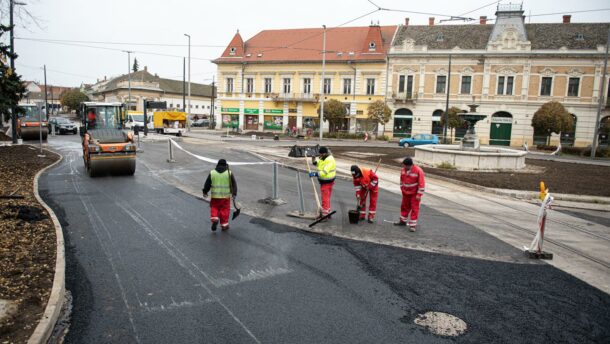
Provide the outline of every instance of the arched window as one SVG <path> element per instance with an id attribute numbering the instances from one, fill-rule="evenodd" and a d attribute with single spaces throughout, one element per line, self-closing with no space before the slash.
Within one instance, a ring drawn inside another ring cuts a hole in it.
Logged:
<path id="1" fill-rule="evenodd" d="M 444 112 L 443 110 L 437 109 L 432 114 L 432 126 L 431 130 L 432 134 L 441 135 L 443 134 L 443 127 L 441 123 Z"/>
<path id="2" fill-rule="evenodd" d="M 511 142 L 513 115 L 507 112 L 501 111 L 493 114 L 491 118 L 490 133 L 490 145 L 500 145 L 509 146 Z"/>
<path id="3" fill-rule="evenodd" d="M 235 47 L 231 47 L 230 50 L 230 55 L 235 55 L 236 51 L 236 48 Z"/>
<path id="4" fill-rule="evenodd" d="M 393 135 L 396 137 L 410 137 L 412 130 L 413 114 L 411 110 L 405 108 L 397 109 L 394 115 L 394 120 Z"/>
<path id="5" fill-rule="evenodd" d="M 376 50 L 376 43 L 372 41 L 369 44 L 369 51 L 373 51 Z"/>
<path id="6" fill-rule="evenodd" d="M 608 147 L 610 143 L 610 116 L 605 116 L 607 117 L 602 118 L 600 122 L 600 124 L 598 138 L 599 145 L 602 146 Z"/>

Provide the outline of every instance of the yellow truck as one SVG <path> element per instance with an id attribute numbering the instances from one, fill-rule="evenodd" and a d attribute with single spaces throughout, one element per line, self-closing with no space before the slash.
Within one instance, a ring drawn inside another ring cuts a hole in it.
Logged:
<path id="1" fill-rule="evenodd" d="M 178 136 L 182 136 L 186 132 L 187 120 L 187 115 L 185 112 L 173 111 L 162 111 L 158 112 L 154 112 L 154 121 L 154 128 L 157 133 L 164 134 L 175 134 Z"/>

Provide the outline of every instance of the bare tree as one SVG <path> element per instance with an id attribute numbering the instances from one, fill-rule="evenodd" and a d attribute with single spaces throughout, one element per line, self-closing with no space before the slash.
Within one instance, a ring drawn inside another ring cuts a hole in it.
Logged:
<path id="1" fill-rule="evenodd" d="M 27 0 L 27 5 L 22 5 L 22 3 L 26 3 L 25 1 L 15 0 L 15 3 L 19 3 L 14 5 L 14 23 L 16 27 L 22 28 L 27 30 L 31 32 L 33 30 L 30 29 L 32 24 L 39 28 L 39 29 L 43 29 L 42 24 L 43 20 L 39 17 L 34 14 L 28 9 L 28 5 L 34 4 L 39 2 L 39 0 Z M 9 21 L 10 12 L 10 0 L 0 0 L 0 22 L 5 23 L 8 25 Z"/>

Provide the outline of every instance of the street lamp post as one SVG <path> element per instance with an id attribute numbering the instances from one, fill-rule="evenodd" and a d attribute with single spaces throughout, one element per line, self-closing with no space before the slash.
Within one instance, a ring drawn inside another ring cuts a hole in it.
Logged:
<path id="1" fill-rule="evenodd" d="M 128 57 L 128 95 L 127 110 L 129 113 L 130 108 L 131 98 L 131 68 L 130 57 L 131 51 L 123 51 L 127 53 Z"/>
<path id="2" fill-rule="evenodd" d="M 14 5 L 26 5 L 25 3 L 17 2 L 13 0 L 9 0 L 9 16 L 10 38 L 10 69 L 11 73 L 15 73 L 14 54 Z M 17 142 L 17 107 L 12 107 L 11 112 L 12 142 L 14 144 L 18 143 Z"/>
<path id="3" fill-rule="evenodd" d="M 600 92 L 598 99 L 598 106 L 595 124 L 594 131 L 594 135 L 592 143 L 590 157 L 594 159 L 597 148 L 599 131 L 600 120 L 604 99 L 606 96 L 605 87 L 607 83 L 606 79 L 608 60 L 608 56 L 610 44 L 610 28 L 608 31 L 608 39 L 606 45 L 605 57 L 603 70 L 602 75 L 600 88 L 599 92 Z"/>
<path id="4" fill-rule="evenodd" d="M 187 113 L 188 113 L 187 120 L 187 131 L 190 131 L 190 126 L 189 122 L 191 113 L 191 36 L 188 34 L 184 34 L 188 39 L 188 105 L 187 103 L 188 108 Z"/>
<path id="5" fill-rule="evenodd" d="M 444 119 L 443 134 L 443 141 L 445 144 L 447 143 L 448 121 L 449 99 L 450 93 L 451 68 L 451 62 L 452 56 L 453 55 L 449 54 L 448 71 L 448 73 L 446 83 L 446 88 L 447 86 L 446 93 L 447 91 L 446 100 L 446 105 L 444 115 L 443 114 Z"/>
<path id="6" fill-rule="evenodd" d="M 321 84 L 322 88 L 321 97 L 321 103 L 319 125 L 319 140 L 322 141 L 323 137 L 323 129 L 324 113 L 325 91 L 324 87 L 325 77 L 325 67 L 326 45 L 326 25 L 323 25 L 323 35 L 322 68 L 322 77 Z"/>

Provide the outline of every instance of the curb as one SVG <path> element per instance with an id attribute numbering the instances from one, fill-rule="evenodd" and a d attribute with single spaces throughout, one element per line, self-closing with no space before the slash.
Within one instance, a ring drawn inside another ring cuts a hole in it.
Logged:
<path id="1" fill-rule="evenodd" d="M 47 342 L 60 315 L 66 292 L 65 285 L 65 250 L 64 239 L 61 224 L 53 211 L 41 198 L 38 191 L 38 181 L 41 175 L 49 169 L 60 163 L 63 159 L 62 154 L 45 149 L 47 151 L 59 155 L 59 160 L 39 171 L 34 178 L 34 194 L 36 199 L 46 210 L 49 214 L 55 227 L 56 237 L 56 258 L 55 271 L 51 293 L 48 300 L 42 317 L 31 336 L 28 340 L 27 344 L 41 344 Z"/>

